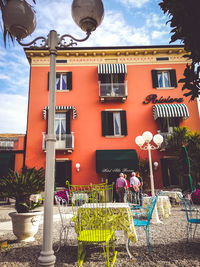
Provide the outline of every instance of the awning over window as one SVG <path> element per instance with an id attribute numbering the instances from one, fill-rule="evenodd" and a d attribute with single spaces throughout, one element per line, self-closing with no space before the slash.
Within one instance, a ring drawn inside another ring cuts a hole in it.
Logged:
<path id="1" fill-rule="evenodd" d="M 131 172 L 137 170 L 138 170 L 138 158 L 136 150 L 129 149 L 127 150 L 96 150 L 96 171 L 97 173 L 102 172 L 109 173 L 114 172 L 118 173 L 123 172 Z"/>
<path id="2" fill-rule="evenodd" d="M 126 64 L 99 64 L 98 67 L 98 74 L 120 74 L 124 73 L 122 74 L 127 74 L 127 68 Z"/>
<path id="3" fill-rule="evenodd" d="M 156 105 L 153 105 L 153 116 L 155 121 L 157 118 L 174 117 L 184 117 L 185 119 L 189 117 L 189 112 L 187 106 L 184 104 L 160 104 Z"/>
<path id="4" fill-rule="evenodd" d="M 58 111 L 63 111 L 72 110 L 73 114 L 73 117 L 71 118 L 75 119 L 77 116 L 76 108 L 73 106 L 55 106 L 55 110 Z M 45 106 L 43 110 L 43 117 L 46 121 L 47 117 L 47 110 L 50 108 L 47 106 Z"/>

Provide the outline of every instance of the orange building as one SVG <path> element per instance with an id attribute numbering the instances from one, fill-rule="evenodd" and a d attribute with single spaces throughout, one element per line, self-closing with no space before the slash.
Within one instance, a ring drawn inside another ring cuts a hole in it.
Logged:
<path id="1" fill-rule="evenodd" d="M 183 77 L 183 72 L 187 61 L 183 56 L 185 52 L 183 46 L 118 47 L 102 47 L 58 49 L 56 64 L 56 114 L 55 118 L 56 148 L 56 187 L 63 187 L 67 179 L 74 184 L 84 184 L 101 182 L 104 177 L 111 181 L 115 180 L 121 171 L 128 173 L 138 168 L 138 158 L 147 158 L 147 151 L 142 151 L 135 143 L 135 137 L 148 130 L 155 134 L 159 132 L 165 136 L 173 130 L 173 126 L 186 126 L 192 130 L 200 130 L 197 102 L 191 102 L 183 96 L 182 85 L 178 84 L 178 80 Z M 47 49 L 36 49 L 26 48 L 25 52 L 31 66 L 30 77 L 26 153 L 25 164 L 30 167 L 45 167 L 46 154 L 45 149 L 45 138 L 48 128 L 47 122 L 48 112 L 48 90 L 49 54 Z M 175 173 L 171 174 L 165 170 L 170 169 L 171 159 L 158 149 L 152 152 L 152 160 L 159 162 L 158 169 L 154 172 L 155 188 L 161 188 L 166 185 L 166 178 L 169 185 L 180 185 L 180 180 L 174 178 Z"/>

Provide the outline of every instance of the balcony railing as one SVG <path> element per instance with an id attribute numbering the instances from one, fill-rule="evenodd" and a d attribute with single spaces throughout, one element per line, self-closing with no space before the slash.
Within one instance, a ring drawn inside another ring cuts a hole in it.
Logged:
<path id="1" fill-rule="evenodd" d="M 68 134 L 56 135 L 56 140 L 55 149 L 58 150 L 68 150 L 68 152 L 72 152 L 74 149 L 74 134 L 72 133 L 70 134 Z M 46 133 L 42 133 L 43 137 L 42 142 L 42 148 L 45 152 L 46 150 L 46 142 L 45 137 L 46 139 Z"/>
<path id="2" fill-rule="evenodd" d="M 99 82 L 99 97 L 101 101 L 110 100 L 121 99 L 119 100 L 125 101 L 127 97 L 127 81 L 123 82 L 125 83 L 103 83 Z"/>

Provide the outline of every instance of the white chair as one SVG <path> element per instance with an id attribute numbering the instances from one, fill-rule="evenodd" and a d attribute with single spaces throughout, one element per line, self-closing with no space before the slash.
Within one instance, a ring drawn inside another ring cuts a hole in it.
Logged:
<path id="1" fill-rule="evenodd" d="M 58 252 L 60 250 L 63 240 L 63 244 L 67 243 L 68 234 L 70 229 L 70 228 L 74 227 L 74 223 L 72 221 L 73 214 L 71 213 L 69 213 L 68 203 L 66 199 L 61 198 L 57 196 L 55 196 L 56 205 L 57 205 L 60 217 L 60 234 L 58 248 L 56 244 L 54 244 L 54 248 L 55 252 Z"/>

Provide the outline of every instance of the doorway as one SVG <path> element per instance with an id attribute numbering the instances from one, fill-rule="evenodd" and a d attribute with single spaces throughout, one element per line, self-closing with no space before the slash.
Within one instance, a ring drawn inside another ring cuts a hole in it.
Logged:
<path id="1" fill-rule="evenodd" d="M 163 186 L 166 187 L 174 187 L 181 186 L 180 181 L 179 172 L 178 174 L 177 167 L 177 159 L 175 158 L 165 158 L 161 159 L 162 174 L 163 182 Z"/>
<path id="2" fill-rule="evenodd" d="M 66 187 L 66 181 L 68 180 L 71 185 L 72 168 L 72 161 L 70 160 L 57 160 L 55 166 L 55 186 L 58 187 Z"/>

